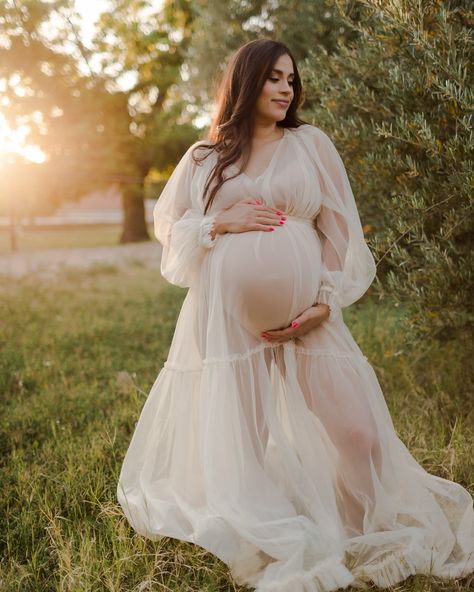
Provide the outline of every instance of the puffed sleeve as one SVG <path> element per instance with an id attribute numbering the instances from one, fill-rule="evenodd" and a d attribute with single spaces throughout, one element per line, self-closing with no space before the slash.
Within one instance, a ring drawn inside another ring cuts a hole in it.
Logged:
<path id="1" fill-rule="evenodd" d="M 208 251 L 216 244 L 217 236 L 212 240 L 210 233 L 213 229 L 217 213 L 204 216 L 202 200 L 198 194 L 197 184 L 193 183 L 195 173 L 198 165 L 192 160 L 192 152 L 193 148 L 203 142 L 199 141 L 189 147 L 174 169 L 159 197 L 153 209 L 154 231 L 156 238 L 162 244 L 161 273 L 164 278 L 171 283 L 181 287 L 189 287 L 199 272 L 203 259 Z"/>
<path id="2" fill-rule="evenodd" d="M 322 203 L 316 219 L 316 227 L 321 240 L 322 266 L 321 284 L 315 301 L 328 304 L 331 309 L 329 320 L 332 321 L 341 316 L 341 308 L 349 306 L 360 298 L 368 289 L 376 275 L 376 265 L 372 254 L 365 240 L 357 207 L 344 164 L 331 139 L 321 130 L 314 126 L 308 126 L 309 137 L 321 188 Z"/>

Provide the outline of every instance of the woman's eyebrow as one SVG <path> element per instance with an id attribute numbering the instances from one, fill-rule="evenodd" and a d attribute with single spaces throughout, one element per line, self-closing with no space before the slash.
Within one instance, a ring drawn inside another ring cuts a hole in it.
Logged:
<path id="1" fill-rule="evenodd" d="M 273 70 L 272 68 L 272 72 L 276 72 L 280 74 L 283 74 L 283 71 L 274 68 Z M 294 73 L 290 73 L 289 76 L 294 76 Z"/>

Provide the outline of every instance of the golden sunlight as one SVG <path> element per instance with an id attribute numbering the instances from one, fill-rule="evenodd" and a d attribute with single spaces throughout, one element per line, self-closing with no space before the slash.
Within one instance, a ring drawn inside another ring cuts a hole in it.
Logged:
<path id="1" fill-rule="evenodd" d="M 32 162 L 41 163 L 46 160 L 46 155 L 38 146 L 29 144 L 25 141 L 29 131 L 29 126 L 25 125 L 21 126 L 16 129 L 11 129 L 3 115 L 0 112 L 0 166 L 10 161 L 13 155 L 21 155 L 26 159 Z"/>

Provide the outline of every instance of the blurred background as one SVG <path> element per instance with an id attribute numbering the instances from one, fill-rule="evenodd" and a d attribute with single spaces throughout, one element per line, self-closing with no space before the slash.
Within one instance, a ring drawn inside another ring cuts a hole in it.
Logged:
<path id="1" fill-rule="evenodd" d="M 0 589 L 5 590 L 237 590 L 222 562 L 183 543 L 168 541 L 155 545 L 132 537 L 116 506 L 114 490 L 118 469 L 146 395 L 166 357 L 185 290 L 168 285 L 159 275 L 160 247 L 153 235 L 152 208 L 174 167 L 191 143 L 205 137 L 213 112 L 215 87 L 231 53 L 248 40 L 267 36 L 287 43 L 297 62 L 306 98 L 299 115 L 328 134 L 344 160 L 361 218 L 365 236 L 377 262 L 377 278 L 365 296 L 344 312 L 344 319 L 376 371 L 401 438 L 426 469 L 473 489 L 474 403 L 473 351 L 473 103 L 472 35 L 474 20 L 471 3 L 463 0 L 228 0 L 0 0 L 0 383 L 3 411 L 0 417 L 1 487 Z M 404 584 L 399 590 L 421 589 L 415 581 Z M 454 585 L 436 589 L 462 590 Z"/>

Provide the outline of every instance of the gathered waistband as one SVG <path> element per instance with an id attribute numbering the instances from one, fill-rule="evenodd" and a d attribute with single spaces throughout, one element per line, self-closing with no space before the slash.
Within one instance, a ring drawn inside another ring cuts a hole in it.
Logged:
<path id="1" fill-rule="evenodd" d="M 299 221 L 305 223 L 313 228 L 314 228 L 313 220 L 312 218 L 308 218 L 287 214 L 285 214 L 286 218 L 292 220 Z"/>

